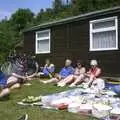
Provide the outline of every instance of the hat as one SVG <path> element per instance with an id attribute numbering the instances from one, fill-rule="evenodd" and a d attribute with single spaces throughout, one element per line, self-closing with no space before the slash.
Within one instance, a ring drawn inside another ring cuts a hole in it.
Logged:
<path id="1" fill-rule="evenodd" d="M 98 65 L 97 60 L 91 60 L 90 65 L 93 66 L 97 66 Z"/>

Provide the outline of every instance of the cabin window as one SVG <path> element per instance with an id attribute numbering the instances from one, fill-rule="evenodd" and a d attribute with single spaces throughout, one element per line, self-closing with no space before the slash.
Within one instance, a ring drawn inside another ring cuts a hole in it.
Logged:
<path id="1" fill-rule="evenodd" d="M 109 18 L 101 19 L 90 21 L 90 51 L 95 51 L 110 50 L 117 50 L 118 48 L 118 21 L 117 17 L 111 17 Z"/>
<path id="2" fill-rule="evenodd" d="M 50 53 L 50 30 L 42 30 L 44 31 L 40 31 L 36 32 L 36 54 L 45 53 Z"/>

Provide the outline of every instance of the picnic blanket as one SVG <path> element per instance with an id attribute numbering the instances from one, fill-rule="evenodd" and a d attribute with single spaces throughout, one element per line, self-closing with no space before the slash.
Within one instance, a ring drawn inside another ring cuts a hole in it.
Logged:
<path id="1" fill-rule="evenodd" d="M 120 84 L 116 84 L 108 83 L 106 81 L 106 88 L 110 89 L 119 95 L 120 95 Z"/>
<path id="2" fill-rule="evenodd" d="M 68 110 L 68 112 L 72 112 L 77 113 L 83 112 L 85 111 L 90 114 L 90 111 L 92 111 L 93 107 L 94 104 L 98 103 L 109 106 L 112 108 L 110 115 L 117 114 L 119 117 L 120 115 L 120 98 L 116 97 L 113 96 L 117 94 L 116 93 L 110 90 L 103 90 L 99 95 L 97 92 L 97 94 L 90 90 L 91 89 L 76 88 L 74 89 L 62 92 L 49 95 L 45 96 L 42 97 L 41 102 L 43 104 L 42 108 L 57 109 L 61 110 L 64 109 Z"/>
<path id="3" fill-rule="evenodd" d="M 79 113 L 85 113 L 87 115 L 91 115 L 95 116 L 93 111 L 97 112 L 94 109 L 94 105 L 97 104 L 101 106 L 100 110 L 101 109 L 107 106 L 110 110 L 109 111 L 110 118 L 117 118 L 120 117 L 120 99 L 119 97 L 115 97 L 115 95 L 118 95 L 113 91 L 108 89 L 104 90 L 98 91 L 95 90 L 90 88 L 85 88 L 87 89 L 80 87 L 77 88 L 73 88 L 73 89 L 58 93 L 51 94 L 49 95 L 36 97 L 30 96 L 28 96 L 27 101 L 27 103 L 29 99 L 30 100 L 28 105 L 36 106 L 36 105 L 41 107 L 40 108 L 54 109 L 61 110 L 67 110 L 68 112 Z M 105 114 L 104 108 L 102 111 L 103 115 Z M 23 100 L 24 101 L 26 101 L 26 99 L 23 99 L 22 101 L 22 104 L 24 104 Z M 33 97 L 32 101 L 35 101 L 35 105 L 34 102 L 31 103 L 31 97 L 32 99 Z M 99 113 L 98 115 L 99 117 L 102 113 Z M 20 105 L 21 103 L 21 102 L 19 103 Z M 107 119 L 106 117 L 105 119 Z M 115 119 L 116 120 L 118 119 Z"/>

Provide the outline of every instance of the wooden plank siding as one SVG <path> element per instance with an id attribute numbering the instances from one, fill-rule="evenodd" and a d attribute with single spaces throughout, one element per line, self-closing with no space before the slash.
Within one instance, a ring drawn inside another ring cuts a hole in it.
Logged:
<path id="1" fill-rule="evenodd" d="M 120 50 L 111 51 L 89 51 L 89 43 L 90 45 L 89 38 L 89 21 L 92 20 L 110 17 L 117 16 L 118 16 L 118 31 L 119 49 L 120 49 L 120 13 L 118 12 L 115 13 L 106 15 L 101 15 L 96 17 L 92 16 L 91 17 L 91 18 L 85 20 L 81 20 L 64 24 L 50 27 L 51 28 L 44 28 L 47 29 L 51 29 L 51 53 L 49 54 L 38 54 L 37 57 L 39 62 L 40 60 L 40 64 L 44 64 L 44 60 L 47 58 L 51 58 L 57 67 L 59 68 L 64 65 L 64 60 L 67 58 L 69 58 L 73 60 L 74 63 L 77 59 L 85 60 L 84 61 L 88 66 L 91 59 L 96 59 L 100 62 L 99 63 L 103 70 L 104 75 L 108 75 L 113 76 L 119 75 L 120 77 Z M 24 35 L 24 51 L 28 53 L 28 52 L 32 52 L 35 53 L 35 32 L 43 29 L 39 29 L 35 31 L 25 32 Z"/>

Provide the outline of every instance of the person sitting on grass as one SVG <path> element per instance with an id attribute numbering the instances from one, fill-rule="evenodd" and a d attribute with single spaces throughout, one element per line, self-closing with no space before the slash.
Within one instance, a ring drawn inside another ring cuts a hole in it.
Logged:
<path id="1" fill-rule="evenodd" d="M 54 74 L 55 70 L 55 68 L 54 64 L 52 64 L 50 59 L 46 59 L 45 62 L 45 66 L 42 68 L 41 66 L 42 72 L 38 73 L 38 76 L 40 76 L 52 78 Z"/>
<path id="2" fill-rule="evenodd" d="M 72 87 L 76 86 L 78 84 L 85 82 L 87 86 L 87 87 L 91 87 L 93 84 L 93 83 L 97 84 L 97 80 L 100 84 L 101 82 L 101 87 L 105 86 L 103 85 L 104 83 L 102 79 L 97 79 L 100 77 L 101 73 L 101 68 L 98 67 L 98 65 L 97 60 L 91 60 L 90 64 L 91 66 L 91 67 L 88 72 L 83 75 L 85 76 L 79 76 L 77 80 L 72 83 L 71 86 Z"/>
<path id="3" fill-rule="evenodd" d="M 19 88 L 20 86 L 19 80 L 17 79 L 22 79 L 20 80 L 25 79 L 23 80 L 27 79 L 20 75 L 23 75 L 24 69 L 24 65 L 22 64 L 22 60 L 20 60 L 17 56 L 16 58 L 17 60 L 15 62 L 12 66 L 13 66 L 14 72 L 12 74 L 8 75 L 5 75 L 7 74 L 1 71 L 0 74 L 1 74 L 0 83 L 0 87 L 2 91 L 1 90 L 0 97 L 7 95 L 8 94 L 9 94 L 11 89 L 15 88 Z"/>
<path id="4" fill-rule="evenodd" d="M 39 68 L 38 61 L 37 63 L 36 56 L 32 55 L 28 55 L 30 56 L 27 56 L 26 67 L 26 71 L 25 69 L 26 73 L 26 76 L 28 80 L 33 80 L 33 78 L 37 76 Z"/>
<path id="5" fill-rule="evenodd" d="M 7 86 L 11 89 L 20 88 L 22 83 L 26 83 L 24 82 L 31 80 L 31 78 L 32 78 L 37 75 L 36 74 L 38 71 L 38 65 L 35 61 L 35 64 L 34 62 L 35 68 L 33 68 L 33 69 L 37 68 L 36 69 L 35 71 L 34 69 L 34 72 L 30 70 L 29 71 L 27 70 L 32 68 L 28 65 L 28 60 L 27 58 L 23 56 L 19 56 L 15 62 L 14 71 L 8 79 L 7 82 Z M 29 61 L 30 62 L 29 65 L 31 63 L 32 66 L 32 62 Z"/>
<path id="6" fill-rule="evenodd" d="M 72 62 L 71 60 L 67 59 L 65 62 L 65 67 L 63 67 L 59 73 L 60 74 L 55 74 L 55 77 L 47 81 L 42 81 L 40 82 L 46 83 L 50 83 L 55 82 L 56 83 L 63 79 L 64 79 L 70 75 L 73 74 L 74 70 L 75 69 L 71 66 Z"/>
<path id="7" fill-rule="evenodd" d="M 10 92 L 9 88 L 7 88 L 7 78 L 5 74 L 3 74 L 0 70 L 0 98 L 7 96 Z"/>
<path id="8" fill-rule="evenodd" d="M 62 87 L 68 84 L 70 84 L 75 81 L 76 81 L 76 80 L 79 76 L 83 76 L 83 75 L 86 71 L 85 67 L 83 66 L 83 62 L 79 60 L 78 59 L 76 66 L 76 67 L 73 74 L 71 75 L 70 75 L 64 79 L 59 82 L 58 81 L 58 86 L 61 86 Z"/>
<path id="9" fill-rule="evenodd" d="M 16 62 L 15 60 L 14 71 L 10 76 L 7 81 L 7 86 L 12 89 L 16 88 L 20 88 L 22 82 L 26 80 L 27 80 L 26 73 L 26 63 L 24 63 L 28 61 L 25 61 L 23 57 L 22 56 L 18 56 L 20 57 L 17 57 Z"/>

